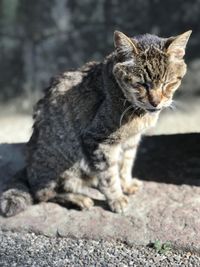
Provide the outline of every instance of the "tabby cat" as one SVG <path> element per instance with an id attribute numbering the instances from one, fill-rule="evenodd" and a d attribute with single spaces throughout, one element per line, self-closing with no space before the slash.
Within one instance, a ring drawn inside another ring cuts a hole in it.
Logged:
<path id="1" fill-rule="evenodd" d="M 46 89 L 45 95 L 37 104 L 34 111 L 34 120 L 33 133 L 27 145 L 27 167 L 15 176 L 9 187 L 2 193 L 0 206 L 2 213 L 6 216 L 12 216 L 25 209 L 34 202 L 54 201 L 63 204 L 70 202 L 78 206 L 82 209 L 91 207 L 94 203 L 92 199 L 105 199 L 113 212 L 124 212 L 128 203 L 128 195 L 134 193 L 141 183 L 136 179 L 132 179 L 131 171 L 140 139 L 145 130 L 155 125 L 161 110 L 171 105 L 174 93 L 181 83 L 182 79 L 186 72 L 186 65 L 183 59 L 187 42 L 192 31 L 188 31 L 175 37 L 162 38 L 149 34 L 140 35 L 130 38 L 121 32 L 115 30 L 114 37 L 115 51 L 105 58 L 102 63 L 92 62 L 75 71 L 69 71 L 54 79 L 50 87 Z"/>

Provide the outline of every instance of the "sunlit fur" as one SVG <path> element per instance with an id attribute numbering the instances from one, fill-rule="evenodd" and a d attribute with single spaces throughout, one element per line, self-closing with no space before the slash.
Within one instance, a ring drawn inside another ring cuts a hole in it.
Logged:
<path id="1" fill-rule="evenodd" d="M 123 55 L 116 53 L 116 62 L 113 71 L 117 81 L 124 93 L 127 99 L 134 105 L 142 108 L 148 111 L 158 110 L 171 105 L 173 94 L 180 85 L 182 79 L 186 72 L 186 65 L 183 59 L 178 59 L 171 56 L 168 52 L 166 47 L 168 39 L 162 38 L 148 34 L 144 35 L 134 37 L 134 42 L 137 42 L 137 46 L 138 54 L 128 51 L 128 53 L 123 53 Z"/>

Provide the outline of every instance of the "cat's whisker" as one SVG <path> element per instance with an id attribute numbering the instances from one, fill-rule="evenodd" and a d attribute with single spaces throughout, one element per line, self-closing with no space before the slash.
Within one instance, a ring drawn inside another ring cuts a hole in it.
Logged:
<path id="1" fill-rule="evenodd" d="M 125 113 L 135 106 L 131 105 L 126 109 L 125 109 L 120 118 L 120 124 L 119 122 L 121 128 L 123 117 L 124 119 L 124 115 L 127 114 Z"/>
<path id="2" fill-rule="evenodd" d="M 173 102 L 173 103 L 177 109 L 183 109 L 183 105 L 184 106 L 182 102 L 178 100 L 174 101 Z"/>
<path id="3" fill-rule="evenodd" d="M 174 111 L 175 110 L 177 109 L 176 105 L 173 103 L 172 102 L 170 106 L 167 107 Z"/>
<path id="4" fill-rule="evenodd" d="M 168 108 L 172 110 L 173 111 L 175 111 L 177 109 L 177 105 L 176 101 L 173 100 L 170 105 L 165 107 L 166 108 Z"/>
<path id="5" fill-rule="evenodd" d="M 142 104 L 144 104 L 138 101 L 136 101 L 136 104 L 135 102 L 137 109 L 137 110 L 142 109 L 144 109 L 144 107 L 142 107 Z"/>
<path id="6" fill-rule="evenodd" d="M 135 114 L 138 109 L 139 111 L 139 107 L 136 107 L 131 114 L 131 116 L 129 117 L 128 124 L 131 120 L 132 118 L 132 114 L 133 116 Z M 133 107 L 134 107 L 134 106 L 133 105 Z"/>
<path id="7" fill-rule="evenodd" d="M 125 107 L 127 100 L 128 99 L 124 99 L 123 107 L 124 105 Z"/>
<path id="8" fill-rule="evenodd" d="M 181 102 L 176 100 L 177 101 L 173 101 L 174 108 L 180 110 L 178 111 L 187 112 L 188 109 L 187 106 L 186 106 L 182 103 Z"/>

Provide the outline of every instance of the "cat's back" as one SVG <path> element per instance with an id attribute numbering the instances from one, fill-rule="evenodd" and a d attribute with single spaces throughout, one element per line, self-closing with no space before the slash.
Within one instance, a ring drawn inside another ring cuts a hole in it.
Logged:
<path id="1" fill-rule="evenodd" d="M 33 115 L 34 119 L 33 133 L 28 145 L 31 146 L 37 143 L 38 138 L 43 139 L 48 137 L 49 140 L 54 140 L 60 136 L 66 135 L 79 134 L 91 121 L 94 117 L 104 97 L 104 95 L 101 84 L 102 83 L 101 72 L 101 64 L 94 62 L 89 62 L 81 68 L 76 70 L 68 71 L 52 79 L 49 87 L 44 90 L 44 96 L 35 106 Z"/>
<path id="2" fill-rule="evenodd" d="M 97 62 L 90 62 L 77 69 L 68 70 L 59 75 L 56 76 L 51 79 L 50 84 L 47 88 L 44 89 L 44 97 L 41 101 L 45 99 L 56 98 L 59 96 L 66 97 L 69 92 L 69 90 L 73 89 L 74 94 L 77 90 L 78 87 L 81 92 L 81 87 L 83 88 L 85 84 L 88 84 L 92 77 L 92 76 L 97 75 L 99 69 L 100 69 Z"/>
<path id="3" fill-rule="evenodd" d="M 50 83 L 49 87 L 44 90 L 44 96 L 36 105 L 34 111 L 34 119 L 36 120 L 43 115 L 46 116 L 46 112 L 48 109 L 48 113 L 52 111 L 54 113 L 47 117 L 54 119 L 56 115 L 60 115 L 67 111 L 67 108 L 76 118 L 79 115 L 84 114 L 89 109 L 96 105 L 99 100 L 103 97 L 103 93 L 100 88 L 101 78 L 101 67 L 99 63 L 95 62 L 91 62 L 84 65 L 83 67 L 76 70 L 67 71 L 58 76 L 53 78 Z"/>

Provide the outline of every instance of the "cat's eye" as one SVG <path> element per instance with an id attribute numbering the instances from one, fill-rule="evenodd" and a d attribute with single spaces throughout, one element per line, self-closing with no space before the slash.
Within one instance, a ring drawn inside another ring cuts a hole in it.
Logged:
<path id="1" fill-rule="evenodd" d="M 132 78 L 128 76 L 125 77 L 126 82 L 131 82 L 132 80 Z"/>
<path id="2" fill-rule="evenodd" d="M 141 86 L 147 90 L 151 89 L 151 84 L 148 82 L 139 82 L 137 83 L 140 87 Z"/>

